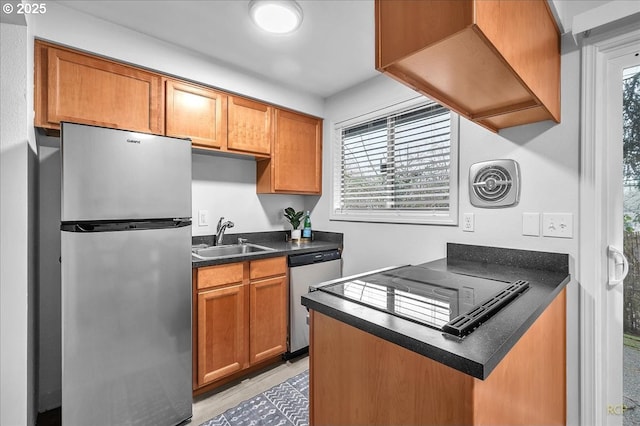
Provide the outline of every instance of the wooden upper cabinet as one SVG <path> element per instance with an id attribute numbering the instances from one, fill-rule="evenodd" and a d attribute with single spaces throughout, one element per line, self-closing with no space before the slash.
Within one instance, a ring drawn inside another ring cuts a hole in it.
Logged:
<path id="1" fill-rule="evenodd" d="M 121 129 L 161 134 L 163 118 L 161 77 L 156 74 L 105 59 L 61 48 L 36 40 L 35 45 L 35 126 L 50 129 L 59 129 L 61 120 Z"/>
<path id="2" fill-rule="evenodd" d="M 407 85 L 475 122 L 493 131 L 512 126 L 546 120 L 560 121 L 560 41 L 557 26 L 545 0 L 462 0 L 456 1 L 434 0 L 415 1 L 407 0 L 386 1 L 375 0 L 376 35 L 376 69 Z"/>
<path id="3" fill-rule="evenodd" d="M 228 124 L 227 149 L 230 151 L 236 151 L 254 154 L 262 154 L 266 156 L 270 155 L 272 137 L 271 126 L 273 109 L 270 105 L 239 97 L 233 96 L 229 96 L 228 105 Z"/>
<path id="4" fill-rule="evenodd" d="M 211 148 L 226 148 L 227 134 L 227 94 L 193 84 L 168 79 L 165 84 L 166 88 L 166 103 L 165 124 L 166 128 L 165 135 L 170 136 L 191 138 L 193 145 Z"/>
<path id="5" fill-rule="evenodd" d="M 271 105 L 168 76 L 42 41 L 35 40 L 35 126 L 59 133 L 61 120 L 120 129 L 191 139 L 193 147 L 254 157 L 258 160 L 257 173 L 257 193 L 321 194 L 322 140 L 322 120 L 303 114 L 278 109 Z"/>
<path id="6" fill-rule="evenodd" d="M 279 193 L 320 194 L 322 183 L 322 119 L 284 110 L 275 109 L 275 126 L 273 146 L 270 160 L 257 161 L 257 193 Z"/>

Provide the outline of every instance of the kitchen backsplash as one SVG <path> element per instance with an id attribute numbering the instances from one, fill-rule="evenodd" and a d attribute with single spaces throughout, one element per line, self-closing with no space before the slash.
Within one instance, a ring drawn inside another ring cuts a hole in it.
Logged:
<path id="1" fill-rule="evenodd" d="M 283 210 L 287 205 L 303 211 L 304 205 L 304 197 L 299 195 L 256 194 L 256 165 L 253 159 L 241 159 L 194 153 L 192 157 L 192 210 L 193 223 L 192 232 L 194 236 L 215 234 L 217 222 L 221 216 L 234 223 L 233 233 L 279 230 L 288 230 L 289 226 L 283 216 Z M 206 217 L 208 224 L 202 225 L 201 215 Z"/>

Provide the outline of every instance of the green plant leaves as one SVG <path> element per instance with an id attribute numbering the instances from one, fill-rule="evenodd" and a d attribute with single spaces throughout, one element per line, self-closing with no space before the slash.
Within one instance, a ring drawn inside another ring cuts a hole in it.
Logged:
<path id="1" fill-rule="evenodd" d="M 288 207 L 284 209 L 284 216 L 289 222 L 293 228 L 293 229 L 297 229 L 300 225 L 302 217 L 303 217 L 304 213 L 305 212 L 301 211 L 296 212 L 292 207 Z"/>

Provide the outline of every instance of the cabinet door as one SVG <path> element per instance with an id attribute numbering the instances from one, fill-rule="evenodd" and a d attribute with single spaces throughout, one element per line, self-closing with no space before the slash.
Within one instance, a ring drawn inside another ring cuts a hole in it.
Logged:
<path id="1" fill-rule="evenodd" d="M 120 129 L 153 133 L 162 133 L 161 84 L 161 77 L 155 74 L 100 58 L 50 47 L 37 42 L 36 47 L 36 115 L 35 124 L 39 127 L 58 129 L 60 121 L 69 121 Z"/>
<path id="2" fill-rule="evenodd" d="M 257 193 L 282 193 L 321 194 L 322 166 L 322 120 L 314 117 L 276 109 L 275 114 L 275 124 L 274 141 L 271 159 L 257 162 Z"/>
<path id="3" fill-rule="evenodd" d="M 247 364 L 246 338 L 245 285 L 235 285 L 198 293 L 198 349 L 198 385 L 200 386 L 243 369 Z"/>
<path id="4" fill-rule="evenodd" d="M 285 352 L 286 348 L 287 320 L 287 276 L 281 276 L 252 282 L 250 283 L 250 363 L 253 364 Z"/>
<path id="5" fill-rule="evenodd" d="M 227 124 L 227 96 L 220 92 L 194 85 L 167 79 L 166 86 L 166 136 L 191 138 L 194 145 L 211 148 L 222 148 L 226 146 Z"/>
<path id="6" fill-rule="evenodd" d="M 276 112 L 276 127 L 274 157 L 274 190 L 279 191 L 289 191 L 320 194 L 321 188 L 322 146 L 321 120 L 308 116 L 280 110 Z"/>
<path id="7" fill-rule="evenodd" d="M 242 98 L 230 96 L 228 103 L 228 136 L 227 147 L 230 150 L 269 155 L 271 151 L 271 141 L 272 137 L 271 126 L 272 107 L 262 103 Z"/>

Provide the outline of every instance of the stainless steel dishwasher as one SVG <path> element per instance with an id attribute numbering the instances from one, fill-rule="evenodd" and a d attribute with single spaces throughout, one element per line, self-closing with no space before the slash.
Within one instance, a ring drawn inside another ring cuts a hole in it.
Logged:
<path id="1" fill-rule="evenodd" d="M 301 296 L 308 293 L 310 286 L 342 277 L 342 267 L 341 252 L 337 249 L 330 250 L 293 255 L 289 256 L 288 261 L 290 269 L 289 314 L 289 328 L 288 351 L 284 358 L 290 358 L 298 355 L 308 350 L 309 340 L 308 311 L 301 303 Z"/>

